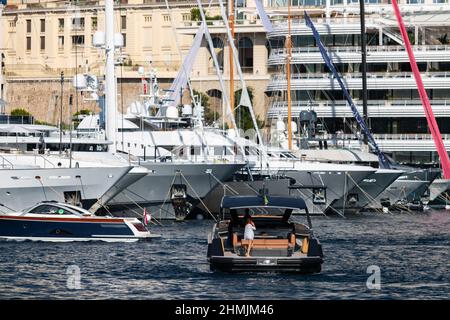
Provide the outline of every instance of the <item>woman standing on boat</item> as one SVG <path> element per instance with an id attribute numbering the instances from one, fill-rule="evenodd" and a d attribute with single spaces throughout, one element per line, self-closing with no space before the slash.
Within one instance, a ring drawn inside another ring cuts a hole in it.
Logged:
<path id="1" fill-rule="evenodd" d="M 246 253 L 246 257 L 250 256 L 250 252 L 252 248 L 253 244 L 254 236 L 254 230 L 256 230 L 256 229 L 255 225 L 250 216 L 247 217 L 244 233 L 244 240 L 248 240 L 248 243 Z"/>

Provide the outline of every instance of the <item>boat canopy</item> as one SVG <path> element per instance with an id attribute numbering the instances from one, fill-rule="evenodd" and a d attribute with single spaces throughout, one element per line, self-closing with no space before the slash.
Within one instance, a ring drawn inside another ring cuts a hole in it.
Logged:
<path id="1" fill-rule="evenodd" d="M 221 205 L 222 209 L 231 209 L 244 208 L 257 207 L 274 208 L 295 209 L 299 209 L 303 210 L 307 209 L 307 207 L 304 200 L 300 198 L 289 197 L 275 196 L 224 196 Z"/>

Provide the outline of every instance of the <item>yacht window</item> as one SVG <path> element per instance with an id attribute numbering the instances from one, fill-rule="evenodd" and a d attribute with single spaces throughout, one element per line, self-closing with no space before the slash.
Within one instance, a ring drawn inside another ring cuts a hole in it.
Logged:
<path id="1" fill-rule="evenodd" d="M 68 214 L 72 214 L 71 212 L 67 210 L 56 206 L 50 205 L 41 205 L 29 211 L 30 213 L 43 214 L 52 214 L 59 215 Z"/>
<path id="2" fill-rule="evenodd" d="M 70 207 L 70 210 L 72 210 L 76 212 L 77 213 L 84 215 L 85 213 L 85 212 L 75 207 Z M 70 212 L 67 210 L 66 212 L 69 214 Z"/>

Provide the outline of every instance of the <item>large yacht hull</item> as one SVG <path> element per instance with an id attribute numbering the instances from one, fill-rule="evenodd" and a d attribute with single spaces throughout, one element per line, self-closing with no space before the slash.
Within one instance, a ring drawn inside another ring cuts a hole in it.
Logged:
<path id="1" fill-rule="evenodd" d="M 326 212 L 333 213 L 340 213 L 333 211 L 332 204 L 346 194 L 364 179 L 375 171 L 368 168 L 367 171 L 362 170 L 356 171 L 296 171 L 287 171 L 283 172 L 283 176 L 288 177 L 292 179 L 291 191 L 291 195 L 303 198 L 307 204 L 309 212 L 313 214 L 322 214 Z"/>
<path id="2" fill-rule="evenodd" d="M 123 166 L 125 167 L 71 168 L 43 168 L 21 169 L 0 169 L 0 176 L 0 210 L 4 211 L 7 210 L 22 211 L 41 201 L 49 201 L 70 202 L 78 197 L 85 209 L 89 208 L 110 189 L 122 179 L 133 167 Z"/>
<path id="3" fill-rule="evenodd" d="M 435 179 L 429 188 L 430 192 L 430 196 L 429 200 L 428 205 L 434 208 L 441 208 L 447 206 L 450 202 L 450 180 L 446 179 Z"/>
<path id="4" fill-rule="evenodd" d="M 253 195 L 258 194 L 263 187 L 267 189 L 269 195 L 273 195 L 301 197 L 306 202 L 308 209 L 311 214 L 324 214 L 333 202 L 341 197 L 375 170 L 368 168 L 368 170 L 346 171 L 331 170 L 327 171 L 293 170 L 280 170 L 274 175 L 278 178 L 264 179 L 259 179 L 252 181 L 226 181 L 226 187 L 218 185 L 210 195 L 206 198 L 206 202 L 210 207 L 214 209 L 213 213 L 218 213 L 221 199 L 226 194 Z M 318 199 L 317 192 L 324 191 L 325 199 Z"/>
<path id="5" fill-rule="evenodd" d="M 377 196 L 392 184 L 402 173 L 403 171 L 380 169 L 363 180 L 346 194 L 341 198 L 331 205 L 332 209 L 338 211 L 343 215 L 350 213 L 357 213 L 370 203 L 374 203 Z"/>
<path id="6" fill-rule="evenodd" d="M 190 200 L 196 203 L 205 198 L 214 187 L 230 178 L 234 173 L 244 166 L 244 162 L 231 163 L 227 162 L 223 163 L 218 163 L 212 162 L 208 163 L 158 162 L 149 162 L 145 163 L 141 162 L 141 165 L 150 171 L 147 175 L 137 181 L 121 192 L 109 202 L 109 206 L 114 213 L 127 216 L 131 215 L 134 216 L 142 214 L 142 207 L 145 207 L 156 219 L 176 219 L 175 215 L 171 202 L 171 189 L 174 184 L 186 186 L 186 193 Z"/>
<path id="7" fill-rule="evenodd" d="M 424 187 L 428 185 L 428 181 L 416 180 L 398 179 L 376 197 L 375 201 L 367 206 L 368 209 L 381 209 L 386 204 L 393 205 L 400 201 L 408 198 L 411 194 L 416 193 L 419 189 L 423 189 Z"/>

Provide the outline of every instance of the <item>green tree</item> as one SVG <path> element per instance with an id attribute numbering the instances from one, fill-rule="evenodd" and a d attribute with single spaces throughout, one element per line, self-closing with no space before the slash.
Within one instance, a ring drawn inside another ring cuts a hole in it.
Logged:
<path id="1" fill-rule="evenodd" d="M 191 20 L 194 21 L 200 21 L 201 19 L 200 9 L 198 8 L 192 8 L 190 12 L 191 14 Z"/>
<path id="2" fill-rule="evenodd" d="M 21 108 L 17 108 L 15 109 L 14 109 L 10 112 L 11 116 L 31 116 L 33 115 L 26 110 Z"/>
<path id="3" fill-rule="evenodd" d="M 39 125 L 43 125 L 54 126 L 54 124 L 49 123 L 45 121 L 36 120 L 35 119 L 34 124 Z"/>
<path id="4" fill-rule="evenodd" d="M 215 121 L 219 117 L 218 113 L 214 110 L 211 109 L 210 102 L 210 98 L 207 94 L 200 92 L 196 90 L 192 90 L 194 95 L 199 97 L 201 102 L 201 104 L 204 108 L 204 119 L 205 123 L 209 125 L 210 124 Z"/>
<path id="5" fill-rule="evenodd" d="M 87 109 L 82 109 L 77 112 L 73 114 L 73 116 L 74 118 L 80 115 L 90 115 L 91 113 L 91 111 Z"/>
<path id="6" fill-rule="evenodd" d="M 200 9 L 198 8 L 192 8 L 190 12 L 191 14 L 191 20 L 194 21 L 200 21 L 202 20 L 201 17 Z M 221 20 L 222 18 L 222 16 L 221 15 L 209 16 L 207 12 L 205 12 L 205 20 L 209 21 L 214 20 Z"/>
<path id="7" fill-rule="evenodd" d="M 242 93 L 242 89 L 238 89 L 240 90 L 235 91 L 234 96 L 235 104 L 234 102 L 235 108 L 235 114 L 236 124 L 239 129 L 246 130 L 254 128 L 253 122 L 251 118 L 251 114 L 248 107 L 244 106 L 236 107 L 239 105 Z M 250 100 L 253 104 L 254 93 L 252 88 L 248 86 L 247 90 L 249 95 Z M 256 120 L 258 128 L 262 128 L 264 124 L 264 121 L 260 120 L 257 115 Z"/>

